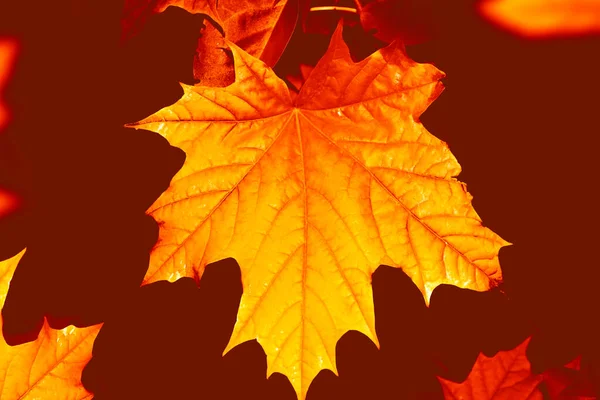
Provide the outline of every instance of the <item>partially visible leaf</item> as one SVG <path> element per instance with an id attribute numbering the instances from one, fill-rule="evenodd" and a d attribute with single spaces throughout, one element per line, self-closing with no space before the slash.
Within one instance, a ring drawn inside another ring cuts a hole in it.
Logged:
<path id="1" fill-rule="evenodd" d="M 200 13 L 208 15 L 221 26 L 227 39 L 233 42 L 254 56 L 261 59 L 268 65 L 273 66 L 281 56 L 293 32 L 298 18 L 299 6 L 299 0 L 179 0 L 126 0 L 122 22 L 122 37 L 126 38 L 138 32 L 151 15 L 162 12 L 169 6 L 181 7 L 191 13 Z"/>
<path id="2" fill-rule="evenodd" d="M 16 40 L 9 38 L 4 38 L 0 37 L 0 135 L 8 121 L 9 117 L 8 111 L 3 102 L 3 92 L 11 73 L 16 56 L 18 46 Z"/>
<path id="3" fill-rule="evenodd" d="M 15 194 L 0 187 L 0 218 L 1 218 L 12 212 L 18 208 L 20 202 L 18 197 Z"/>
<path id="4" fill-rule="evenodd" d="M 543 396 L 537 387 L 542 380 L 542 375 L 532 375 L 531 367 L 526 355 L 526 349 L 530 339 L 528 338 L 514 349 L 507 351 L 501 351 L 492 357 L 487 357 L 483 354 L 479 355 L 468 378 L 463 383 L 457 383 L 438 377 L 443 389 L 446 399 L 467 400 L 542 400 Z"/>
<path id="5" fill-rule="evenodd" d="M 3 101 L 5 88 L 9 80 L 17 58 L 17 54 L 19 46 L 16 39 L 9 37 L 0 37 L 0 137 L 8 124 L 10 119 L 10 113 Z M 12 190 L 8 190 L 3 176 L 5 172 L 1 170 L 6 168 L 5 164 L 0 163 L 0 222 L 4 222 L 3 218 L 17 210 L 21 205 L 21 198 Z M 3 162 L 7 158 L 4 151 L 0 151 L 0 158 Z M 0 148 L 5 144 L 0 143 Z"/>
<path id="6" fill-rule="evenodd" d="M 571 368 L 566 366 L 559 368 L 553 368 L 543 372 L 544 382 L 548 391 L 551 400 L 560 399 L 562 392 L 570 385 L 574 382 L 577 371 Z"/>
<path id="7" fill-rule="evenodd" d="M 223 36 L 211 21 L 205 21 L 201 36 L 198 41 L 196 52 L 194 59 L 194 77 L 201 85 L 206 86 L 224 87 L 232 83 L 235 79 L 235 75 L 232 57 L 228 54 L 229 49 Z"/>
<path id="8" fill-rule="evenodd" d="M 339 22 L 343 23 L 344 29 L 343 33 L 344 39 L 349 49 L 352 60 L 357 61 L 362 60 L 388 44 L 375 38 L 371 35 L 366 35 L 360 24 L 357 14 L 350 13 L 337 10 L 330 10 L 326 7 L 322 10 L 317 7 L 309 13 L 309 17 L 305 22 L 306 26 L 304 29 L 299 23 L 282 57 L 274 68 L 275 73 L 286 80 L 292 89 L 292 95 L 296 95 L 307 80 L 310 74 L 327 50 L 331 36 L 336 29 Z"/>
<path id="9" fill-rule="evenodd" d="M 575 358 L 561 367 L 553 368 L 547 370 L 542 373 L 545 386 L 547 388 L 550 400 L 591 400 L 597 398 L 595 392 L 593 383 L 594 379 L 593 375 L 592 368 L 589 362 L 582 362 L 582 355 Z"/>
<path id="10" fill-rule="evenodd" d="M 310 65 L 306 64 L 299 64 L 299 73 L 296 75 L 288 75 L 286 78 L 293 86 L 299 92 L 301 88 L 307 80 L 314 67 Z"/>
<path id="11" fill-rule="evenodd" d="M 186 276 L 199 279 L 208 263 L 232 256 L 240 264 L 244 290 L 234 331 L 226 350 L 255 337 L 267 353 L 268 373 L 280 372 L 287 375 L 302 400 L 315 376 L 323 369 L 335 370 L 335 344 L 347 330 L 359 330 L 376 343 L 371 275 L 381 263 L 403 269 L 428 301 L 436 286 L 445 283 L 485 291 L 501 279 L 498 250 L 508 243 L 482 225 L 464 185 L 455 179 L 461 168 L 445 143 L 432 136 L 419 121 L 419 116 L 440 93 L 443 74 L 431 64 L 418 64 L 409 58 L 400 44 L 390 45 L 355 64 L 338 28 L 326 53 L 311 74 L 294 101 L 284 82 L 266 65 L 231 43 L 237 80 L 226 88 L 183 85 L 184 96 L 176 103 L 131 126 L 158 132 L 187 153 L 187 159 L 167 190 L 148 211 L 160 225 L 159 240 L 153 250 L 144 285 L 159 280 L 173 281 Z"/>
<path id="12" fill-rule="evenodd" d="M 565 363 L 564 368 L 571 369 L 571 370 L 580 371 L 581 369 L 581 355 L 579 355 L 572 360 L 566 364 Z"/>
<path id="13" fill-rule="evenodd" d="M 491 21 L 515 33 L 528 37 L 541 37 L 588 34 L 600 34 L 600 1 L 596 0 L 486 0 L 481 3 L 479 7 L 481 13 Z"/>
<path id="14" fill-rule="evenodd" d="M 394 40 L 399 40 L 407 44 L 416 44 L 431 39 L 435 34 L 436 26 L 434 22 L 434 11 L 435 5 L 432 0 L 377 0 L 367 1 L 363 0 L 358 2 L 363 4 L 359 11 L 361 24 L 366 32 L 372 32 L 376 38 L 388 43 Z"/>
<path id="15" fill-rule="evenodd" d="M 60 330 L 51 329 L 45 321 L 37 339 L 32 342 L 18 345 L 13 347 L 7 344 L 3 337 L 0 338 L 0 399 L 5 400 L 27 399 L 70 400 L 88 399 L 92 397 L 82 385 L 80 379 L 83 368 L 91 357 L 92 344 L 100 329 L 100 325 L 84 328 L 78 328 L 70 326 Z M 3 307 L 11 280 L 18 263 L 25 253 L 25 250 L 8 260 L 0 262 L 0 307 Z"/>

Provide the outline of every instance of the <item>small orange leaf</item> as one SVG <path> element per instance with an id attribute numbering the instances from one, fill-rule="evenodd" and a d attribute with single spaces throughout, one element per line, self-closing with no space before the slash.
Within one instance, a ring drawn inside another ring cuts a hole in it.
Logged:
<path id="1" fill-rule="evenodd" d="M 491 21 L 512 31 L 527 37 L 540 37 L 600 33 L 600 1 L 596 0 L 488 0 L 481 3 L 480 12 Z"/>
<path id="2" fill-rule="evenodd" d="M 508 243 L 482 225 L 464 185 L 454 178 L 461 169 L 445 143 L 431 135 L 419 121 L 419 116 L 441 91 L 441 72 L 432 65 L 412 62 L 399 44 L 391 45 L 354 64 L 339 28 L 334 35 L 329 48 L 293 101 L 285 84 L 268 66 L 231 43 L 237 80 L 226 88 L 183 85 L 184 95 L 178 102 L 131 126 L 158 132 L 187 153 L 186 162 L 161 197 L 147 210 L 160 224 L 159 240 L 154 249 L 144 284 L 166 279 L 172 282 L 183 276 L 199 278 L 208 263 L 233 256 L 241 266 L 244 291 L 236 324 L 227 351 L 238 344 L 256 338 L 267 354 L 268 374 L 279 372 L 287 375 L 300 398 L 304 400 L 310 383 L 322 368 L 335 371 L 335 344 L 348 329 L 360 331 L 376 342 L 371 275 L 381 263 L 404 269 L 428 300 L 434 288 L 443 283 L 484 291 L 501 279 L 497 251 Z"/>
<path id="3" fill-rule="evenodd" d="M 91 357 L 91 353 L 93 342 L 100 328 L 100 324 L 87 328 L 78 328 L 70 326 L 60 330 L 51 329 L 45 321 L 38 337 L 35 341 L 12 347 L 5 342 L 4 338 L 0 336 L 0 398 L 4 400 L 27 399 L 53 399 L 60 400 L 67 399 L 71 400 L 87 399 L 92 397 L 82 385 L 80 379 L 82 370 Z M 8 260 L 0 262 L 0 307 L 3 307 L 11 280 L 17 265 L 26 250 Z M 0 329 L 2 324 L 0 320 Z"/>
<path id="4" fill-rule="evenodd" d="M 464 382 L 457 383 L 438 377 L 443 389 L 446 399 L 477 400 L 503 400 L 542 400 L 543 396 L 537 387 L 543 378 L 539 375 L 532 375 L 531 367 L 526 355 L 526 349 L 530 340 L 529 338 L 512 350 L 498 352 L 494 357 L 486 357 L 483 353 L 479 355 L 470 374 Z"/>

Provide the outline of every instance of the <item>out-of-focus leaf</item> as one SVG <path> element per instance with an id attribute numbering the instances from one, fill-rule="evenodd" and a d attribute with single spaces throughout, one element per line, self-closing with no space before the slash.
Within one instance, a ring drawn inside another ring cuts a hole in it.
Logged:
<path id="1" fill-rule="evenodd" d="M 481 13 L 492 22 L 520 35 L 527 37 L 543 37 L 564 36 L 588 34 L 600 34 L 600 1 L 596 0 L 486 0 L 481 3 L 479 7 Z"/>
<path id="2" fill-rule="evenodd" d="M 543 396 L 537 387 L 542 380 L 542 375 L 532 375 L 531 367 L 526 355 L 526 349 L 530 339 L 528 339 L 512 350 L 499 352 L 491 358 L 480 353 L 470 374 L 464 382 L 457 383 L 438 377 L 443 389 L 446 399 L 469 400 L 542 400 Z"/>
<path id="3" fill-rule="evenodd" d="M 212 22 L 207 21 L 204 28 L 202 30 L 202 34 L 198 42 L 197 50 L 194 59 L 194 77 L 202 86 L 213 86 L 224 87 L 234 82 L 235 77 L 233 61 L 229 54 L 225 39 Z"/>
<path id="4" fill-rule="evenodd" d="M 15 60 L 18 46 L 16 41 L 13 39 L 0 37 L 0 135 L 9 119 L 9 114 L 3 102 L 3 92 L 11 73 Z"/>
<path id="5" fill-rule="evenodd" d="M 365 31 L 373 33 L 375 37 L 385 42 L 389 43 L 395 40 L 399 40 L 407 44 L 414 44 L 423 42 L 435 36 L 436 26 L 434 20 L 434 10 L 436 5 L 434 1 L 430 0 L 382 0 L 366 1 L 364 0 L 358 3 L 364 4 L 359 11 L 360 20 Z"/>

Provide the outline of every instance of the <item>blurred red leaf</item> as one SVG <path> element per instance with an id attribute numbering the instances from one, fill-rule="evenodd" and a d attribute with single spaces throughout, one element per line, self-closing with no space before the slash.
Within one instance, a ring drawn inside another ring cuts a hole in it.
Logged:
<path id="1" fill-rule="evenodd" d="M 36 340 L 15 346 L 9 345 L 0 333 L 0 370 L 2 374 L 0 381 L 0 395 L 3 400 L 26 399 L 76 399 L 81 400 L 88 399 L 92 396 L 83 386 L 81 382 L 81 371 L 91 357 L 92 345 L 102 325 L 97 325 L 85 328 L 78 328 L 72 325 L 59 330 L 51 329 L 46 319 Z M 4 304 L 7 293 L 17 265 L 25 253 L 25 249 L 15 256 L 5 261 L 0 261 L 0 309 Z M 0 317 L 0 330 L 4 321 Z"/>
<path id="2" fill-rule="evenodd" d="M 10 77 L 16 58 L 18 46 L 17 41 L 11 38 L 3 37 L 5 38 L 0 37 L 0 132 L 4 129 L 9 119 L 9 113 L 2 100 L 4 89 Z"/>
<path id="3" fill-rule="evenodd" d="M 582 357 L 579 356 L 561 367 L 553 368 L 543 372 L 543 378 L 550 400 L 588 400 L 596 399 L 597 395 L 594 391 L 592 374 L 590 368 L 590 364 L 586 362 L 582 362 Z"/>
<path id="4" fill-rule="evenodd" d="M 388 43 L 394 40 L 399 40 L 406 44 L 414 44 L 423 42 L 432 38 L 435 34 L 436 26 L 434 20 L 434 2 L 430 0 L 363 0 L 356 3 L 360 6 L 359 13 L 362 26 L 366 32 L 373 32 L 375 37 Z"/>
<path id="5" fill-rule="evenodd" d="M 479 355 L 468 378 L 463 383 L 457 383 L 439 377 L 446 399 L 477 400 L 499 399 L 516 400 L 540 400 L 544 397 L 537 387 L 542 380 L 542 375 L 532 375 L 531 366 L 526 355 L 526 349 L 530 339 L 529 338 L 512 350 L 498 352 L 494 357 L 486 357 L 483 353 Z"/>
<path id="6" fill-rule="evenodd" d="M 0 219 L 6 215 L 11 213 L 17 209 L 20 203 L 19 198 L 14 194 L 4 189 L 0 188 Z"/>

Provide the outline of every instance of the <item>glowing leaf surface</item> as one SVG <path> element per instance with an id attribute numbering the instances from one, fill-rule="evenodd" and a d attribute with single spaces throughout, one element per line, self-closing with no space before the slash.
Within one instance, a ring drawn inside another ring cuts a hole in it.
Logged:
<path id="1" fill-rule="evenodd" d="M 35 341 L 15 346 L 9 346 L 0 336 L 0 398 L 4 400 L 27 399 L 74 400 L 87 399 L 93 397 L 85 390 L 80 381 L 82 370 L 91 357 L 91 353 L 93 342 L 100 329 L 99 325 L 87 328 L 77 328 L 71 325 L 61 330 L 51 329 L 45 321 L 38 337 Z M 0 308 L 4 305 L 10 282 L 19 261 L 26 250 L 8 260 L 0 262 Z M 0 329 L 2 324 L 0 320 Z"/>
<path id="2" fill-rule="evenodd" d="M 131 126 L 156 131 L 187 153 L 187 160 L 165 193 L 147 210 L 160 224 L 160 233 L 144 283 L 187 276 L 199 278 L 208 263 L 233 256 L 241 266 L 244 289 L 236 325 L 226 352 L 237 344 L 256 338 L 267 353 L 268 373 L 280 372 L 288 376 L 299 397 L 304 399 L 311 382 L 321 369 L 335 370 L 335 344 L 347 330 L 358 330 L 376 342 L 371 276 L 380 263 L 404 269 L 428 300 L 433 288 L 443 283 L 484 291 L 501 278 L 497 251 L 508 243 L 482 225 L 464 185 L 454 178 L 461 170 L 446 144 L 429 133 L 417 119 L 442 89 L 440 79 L 444 75 L 432 65 L 414 63 L 397 44 L 389 46 L 354 64 L 338 28 L 327 51 L 293 102 L 286 84 L 262 62 L 231 43 L 237 81 L 225 88 L 183 85 L 184 95 L 178 102 Z"/>

